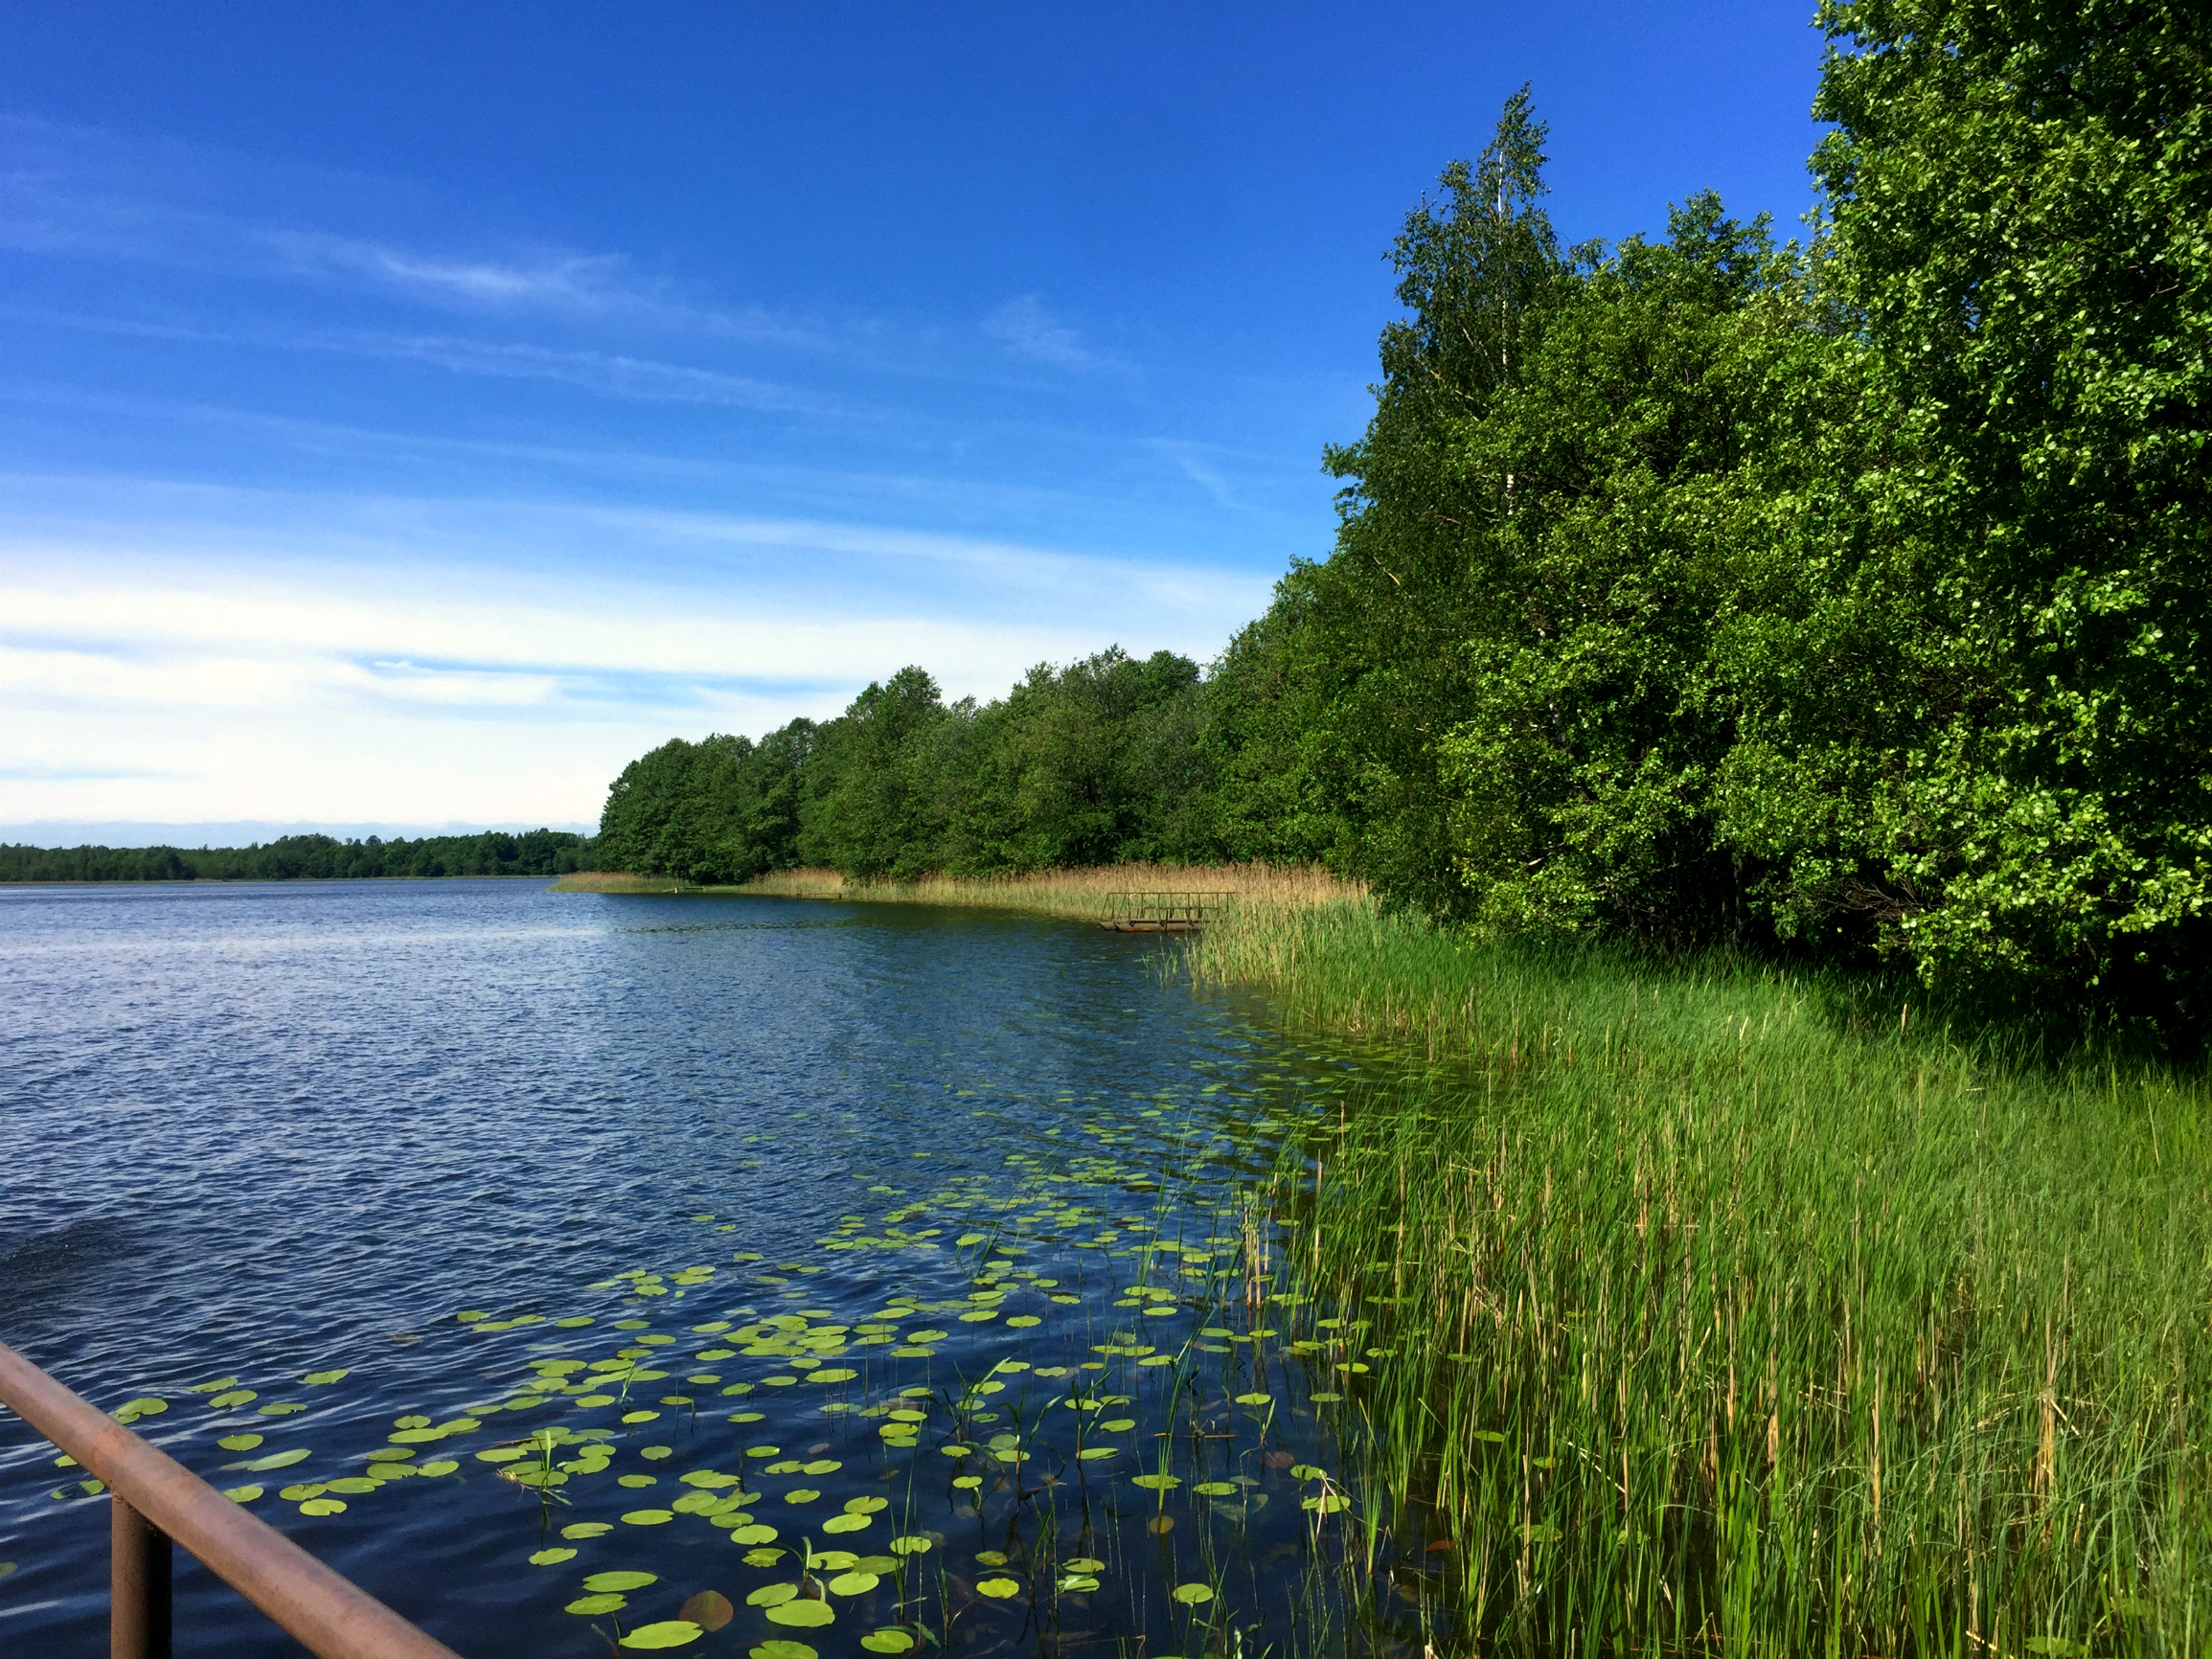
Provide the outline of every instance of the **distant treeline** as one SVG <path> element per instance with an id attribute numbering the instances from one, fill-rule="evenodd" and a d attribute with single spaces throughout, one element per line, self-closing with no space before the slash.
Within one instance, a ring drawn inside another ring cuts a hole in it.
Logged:
<path id="1" fill-rule="evenodd" d="M 576 833 L 540 829 L 518 835 L 500 831 L 418 838 L 339 840 L 323 834 L 295 835 L 237 849 L 116 848 L 90 846 L 57 849 L 0 844 L 0 882 L 81 882 L 521 875 L 549 876 L 592 867 L 593 842 Z"/>
<path id="2" fill-rule="evenodd" d="M 1404 313 L 1382 331 L 1376 406 L 1364 435 L 1323 458 L 1343 486 L 1332 556 L 1293 561 L 1270 606 L 1204 671 L 1183 658 L 1106 656 L 1034 673 L 1000 702 L 946 704 L 918 669 L 870 687 L 838 720 L 655 749 L 617 780 L 603 819 L 602 865 L 706 880 L 803 861 L 878 877 L 1141 859 L 1318 858 L 1395 904 L 1491 934 L 1593 936 L 1910 966 L 1929 986 L 2049 1011 L 2072 1007 L 2212 1025 L 2212 10 L 2178 5 L 1986 7 L 1956 0 L 1830 1 L 1813 169 L 1823 195 L 1809 241 L 1784 244 L 1703 193 L 1675 209 L 1665 237 L 1562 247 L 1542 209 L 1545 128 L 1516 95 L 1480 160 L 1449 166 L 1391 250 Z"/>
<path id="3" fill-rule="evenodd" d="M 832 867 L 854 877 L 908 880 L 932 872 L 973 875 L 1131 861 L 1201 862 L 1245 851 L 1224 820 L 1218 759 L 1205 740 L 1209 707 L 1220 692 L 1190 660 L 1162 651 L 1139 662 L 1115 649 L 1061 670 L 1040 665 L 1002 701 L 946 703 L 934 679 L 913 667 L 865 690 L 840 718 L 822 724 L 799 719 L 755 743 L 741 736 L 673 740 L 630 764 L 611 787 L 596 850 L 604 867 L 701 882 L 732 882 L 800 864 Z"/>

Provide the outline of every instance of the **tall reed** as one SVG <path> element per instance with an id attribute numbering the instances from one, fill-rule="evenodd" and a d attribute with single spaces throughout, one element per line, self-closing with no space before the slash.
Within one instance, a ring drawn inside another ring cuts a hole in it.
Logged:
<path id="1" fill-rule="evenodd" d="M 1349 905 L 1336 912 L 1246 911 L 1192 945 L 1197 973 L 1273 985 L 1294 1012 L 1346 1029 L 1413 1035 L 1454 1061 L 1351 1105 L 1332 1130 L 1288 1156 L 1274 1192 L 1299 1278 L 1365 1329 L 1336 1354 L 1365 1413 L 1367 1511 L 1376 1529 L 1449 1542 L 1468 1631 L 1505 1651 L 1960 1654 L 2212 1651 L 2212 1157 L 2203 1078 L 2148 1066 L 2055 1069 L 1969 1049 L 1900 1010 L 1881 1035 L 1824 989 L 1728 965 L 1667 973 L 1621 961 L 1469 945 Z"/>
<path id="2" fill-rule="evenodd" d="M 828 869 L 796 869 L 773 873 L 741 886 L 681 889 L 692 892 L 839 899 L 867 902 L 914 902 L 1013 910 L 1104 920 L 1120 912 L 1119 898 L 1140 890 L 1236 894 L 1242 902 L 1277 910 L 1338 904 L 1362 898 L 1365 889 L 1314 867 L 1253 863 L 1208 866 L 1129 864 L 967 877 L 933 875 L 909 882 L 854 880 Z M 642 881 L 635 877 L 589 877 L 595 891 L 677 891 L 670 882 L 656 887 L 616 885 Z M 572 878 L 576 890 L 585 890 L 588 878 Z"/>

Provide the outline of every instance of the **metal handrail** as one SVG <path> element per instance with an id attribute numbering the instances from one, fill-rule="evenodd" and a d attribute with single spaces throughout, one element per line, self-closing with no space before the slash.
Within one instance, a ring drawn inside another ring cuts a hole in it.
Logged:
<path id="1" fill-rule="evenodd" d="M 106 1485 L 111 1498 L 111 1659 L 168 1659 L 170 1651 L 170 1542 L 173 1539 L 320 1659 L 459 1659 L 454 1653 L 19 1354 L 0 1343 L 0 1401 Z"/>

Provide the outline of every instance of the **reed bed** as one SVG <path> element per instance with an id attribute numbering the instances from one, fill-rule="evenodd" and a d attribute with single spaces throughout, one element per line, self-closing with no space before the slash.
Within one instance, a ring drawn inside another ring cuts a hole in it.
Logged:
<path id="1" fill-rule="evenodd" d="M 618 872 L 575 872 L 561 875 L 551 884 L 551 892 L 569 892 L 649 895 L 670 895 L 696 890 L 672 877 L 649 876 Z"/>
<path id="2" fill-rule="evenodd" d="M 739 887 L 688 890 L 877 902 L 911 902 L 1018 910 L 1048 915 L 1104 920 L 1118 913 L 1117 896 L 1139 891 L 1197 891 L 1235 894 L 1241 902 L 1271 911 L 1344 904 L 1363 899 L 1365 889 L 1316 867 L 1253 863 L 1201 867 L 1132 864 L 974 877 L 931 875 L 907 883 L 852 881 L 830 870 L 799 869 L 774 873 Z"/>
<path id="3" fill-rule="evenodd" d="M 1362 1330 L 1342 1352 L 1362 1413 L 1363 1511 L 1371 1549 L 1441 1564 L 1469 1645 L 1486 1651 L 1971 1655 L 2212 1652 L 2212 1155 L 2203 1076 L 2145 1065 L 2049 1066 L 1966 1045 L 1895 1009 L 1883 1029 L 1836 989 L 1725 964 L 1670 973 L 1622 960 L 1468 944 L 1350 904 L 1318 911 L 1243 912 L 1189 947 L 1197 975 L 1272 987 L 1295 1013 L 1347 1030 L 1425 1039 L 1438 1062 L 1349 1106 L 1332 1131 L 1288 1154 L 1272 1193 L 1295 1278 Z"/>

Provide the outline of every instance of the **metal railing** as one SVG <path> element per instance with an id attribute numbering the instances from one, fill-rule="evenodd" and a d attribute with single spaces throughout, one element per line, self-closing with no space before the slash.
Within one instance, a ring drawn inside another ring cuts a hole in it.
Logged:
<path id="1" fill-rule="evenodd" d="M 1208 909 L 1219 909 L 1223 901 L 1239 897 L 1229 891 L 1152 891 L 1107 894 L 1106 900 L 1111 915 L 1104 925 L 1121 931 L 1188 931 L 1203 925 Z"/>
<path id="2" fill-rule="evenodd" d="M 171 1648 L 171 1544 L 172 1539 L 321 1659 L 458 1659 L 457 1655 L 8 1347 L 0 1343 L 0 1405 L 4 1403 L 106 1486 L 112 1501 L 110 1659 L 169 1659 Z"/>

